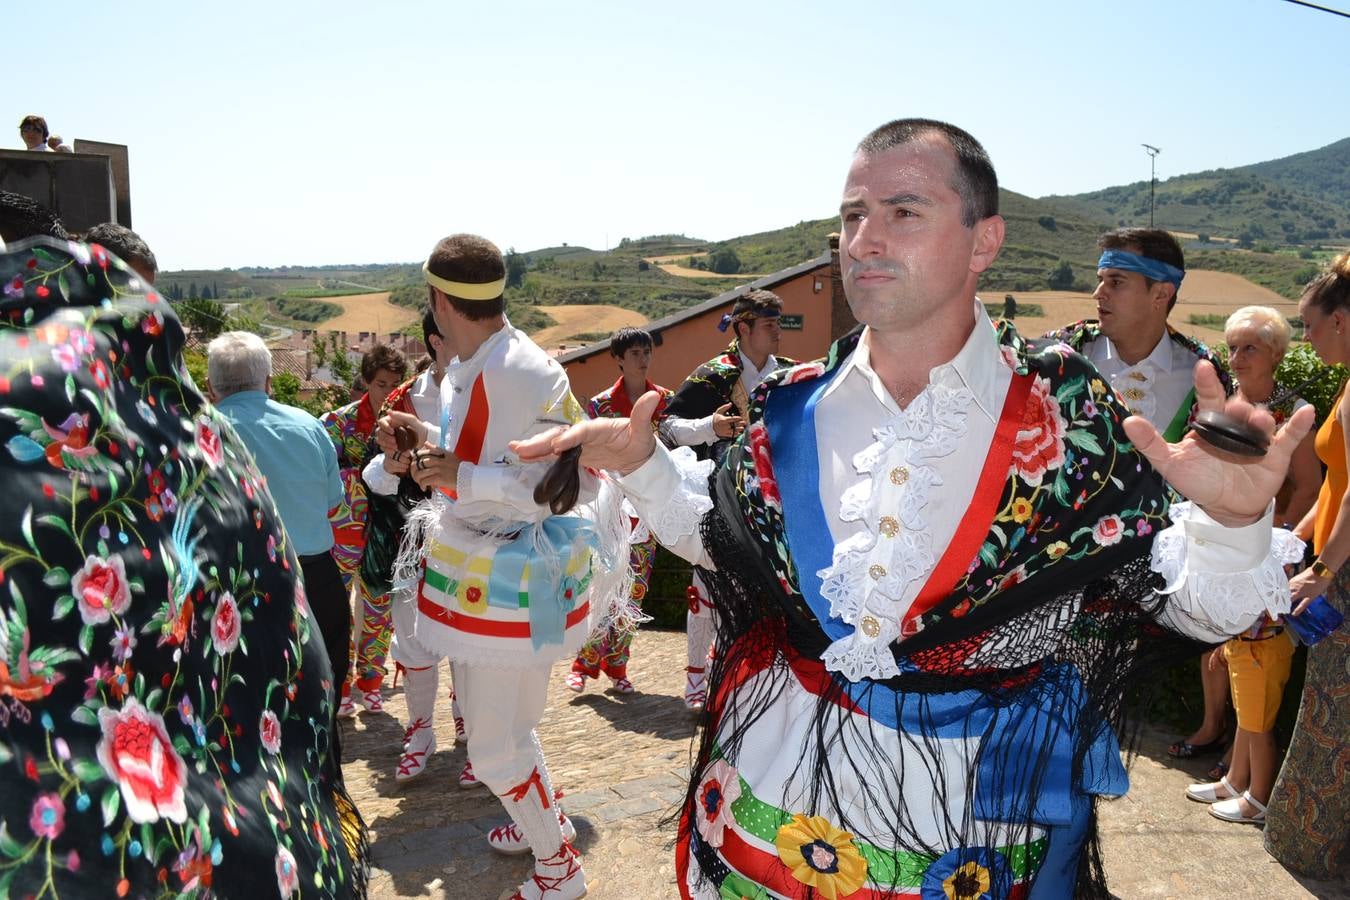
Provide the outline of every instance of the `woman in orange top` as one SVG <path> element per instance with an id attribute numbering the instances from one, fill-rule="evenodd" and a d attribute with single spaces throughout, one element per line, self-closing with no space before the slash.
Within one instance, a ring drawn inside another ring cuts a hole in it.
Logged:
<path id="1" fill-rule="evenodd" d="M 1345 872 L 1350 844 L 1350 753 L 1350 633 L 1342 627 L 1309 649 L 1304 695 L 1291 744 L 1268 808 L 1264 842 L 1269 853 L 1289 868 L 1309 876 L 1327 878 Z M 1297 527 L 1300 537 L 1311 538 L 1318 559 L 1289 581 L 1297 615 L 1312 599 L 1322 594 L 1342 612 L 1350 605 L 1347 562 L 1350 558 L 1350 499 L 1346 491 L 1350 461 L 1344 436 L 1350 427 L 1350 407 L 1341 395 L 1316 438 L 1316 451 L 1328 469 L 1317 502 Z M 1307 340 L 1326 364 L 1350 363 L 1350 252 L 1339 255 L 1329 270 L 1308 284 L 1298 306 Z"/>

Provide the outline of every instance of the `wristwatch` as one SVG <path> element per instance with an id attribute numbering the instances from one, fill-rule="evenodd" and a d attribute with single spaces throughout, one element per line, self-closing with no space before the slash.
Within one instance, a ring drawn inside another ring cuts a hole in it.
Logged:
<path id="1" fill-rule="evenodd" d="M 1311 570 L 1315 576 L 1328 579 L 1334 579 L 1334 572 L 1323 562 L 1319 559 L 1314 560 L 1311 566 Z"/>

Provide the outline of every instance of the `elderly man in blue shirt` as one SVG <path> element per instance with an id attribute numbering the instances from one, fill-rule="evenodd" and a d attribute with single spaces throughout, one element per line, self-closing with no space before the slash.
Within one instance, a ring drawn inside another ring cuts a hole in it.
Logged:
<path id="1" fill-rule="evenodd" d="M 327 511 L 338 504 L 342 493 L 335 450 L 322 425 L 306 411 L 271 400 L 271 355 L 263 340 L 253 333 L 235 331 L 221 334 L 208 345 L 208 395 L 219 411 L 232 422 L 268 484 L 287 535 L 300 561 L 308 602 L 316 617 L 336 680 L 349 665 L 350 615 L 340 572 L 332 556 L 333 536 Z"/>

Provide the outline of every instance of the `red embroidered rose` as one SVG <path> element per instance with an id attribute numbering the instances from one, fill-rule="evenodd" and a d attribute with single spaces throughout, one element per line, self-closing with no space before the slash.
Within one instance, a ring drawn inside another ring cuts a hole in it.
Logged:
<path id="1" fill-rule="evenodd" d="M 1097 544 L 1104 546 L 1110 546 L 1118 543 L 1124 538 L 1124 523 L 1118 515 L 1112 514 L 1104 517 L 1097 522 L 1093 530 L 1093 537 Z"/>
<path id="2" fill-rule="evenodd" d="M 195 437 L 197 446 L 203 454 L 209 466 L 214 469 L 218 467 L 223 461 L 223 450 L 219 435 L 207 419 L 198 419 Z"/>
<path id="3" fill-rule="evenodd" d="M 212 643 L 217 653 L 224 654 L 233 652 L 238 645 L 241 628 L 240 617 L 236 601 L 229 592 L 221 594 L 212 618 L 211 627 Z"/>
<path id="4" fill-rule="evenodd" d="M 82 620 L 89 625 L 101 624 L 109 621 L 111 615 L 122 615 L 130 605 L 130 592 L 127 580 L 125 566 L 121 558 L 116 556 L 106 561 L 90 555 L 80 571 L 71 578 L 71 589 L 77 601 Z"/>
<path id="5" fill-rule="evenodd" d="M 108 777 L 118 785 L 129 818 L 135 823 L 151 823 L 163 818 L 179 823 L 186 821 L 187 812 L 184 800 L 186 764 L 171 744 L 161 716 L 143 707 L 137 699 L 131 698 L 119 711 L 106 707 L 98 712 L 102 735 L 96 749 L 98 759 Z"/>
<path id="6" fill-rule="evenodd" d="M 792 384 L 817 378 L 824 373 L 824 365 L 819 361 L 799 364 L 791 369 L 784 377 L 784 383 Z"/>
<path id="7" fill-rule="evenodd" d="M 279 753 L 281 737 L 281 724 L 276 714 L 270 710 L 265 710 L 260 717 L 259 728 L 260 739 L 263 746 L 268 752 L 274 755 Z"/>
<path id="8" fill-rule="evenodd" d="M 1013 471 L 1032 487 L 1040 486 L 1047 471 L 1058 469 L 1065 462 L 1064 447 L 1065 422 L 1047 379 L 1037 376 L 1030 390 L 1016 435 L 1012 453 Z"/>
<path id="9" fill-rule="evenodd" d="M 752 458 L 761 494 L 766 504 L 776 510 L 782 510 L 781 499 L 772 464 L 767 429 L 762 422 L 756 422 L 747 430 L 747 438 L 751 446 Z"/>

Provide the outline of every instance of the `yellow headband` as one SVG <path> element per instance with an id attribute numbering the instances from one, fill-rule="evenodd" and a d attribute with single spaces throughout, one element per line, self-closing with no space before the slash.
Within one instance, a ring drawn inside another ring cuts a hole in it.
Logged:
<path id="1" fill-rule="evenodd" d="M 440 277 L 429 271 L 429 261 L 424 263 L 422 269 L 426 282 L 449 295 L 468 301 L 484 301 L 496 299 L 502 295 L 506 281 L 505 277 L 487 283 L 465 283 L 452 281 Z"/>

